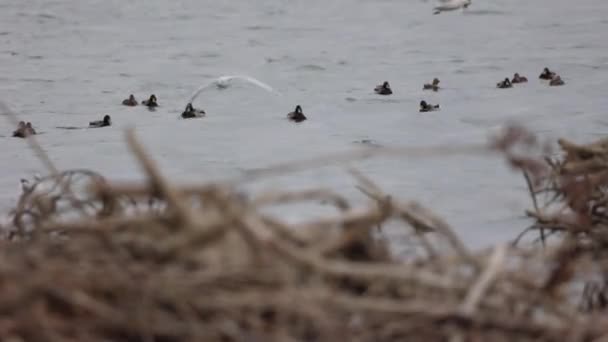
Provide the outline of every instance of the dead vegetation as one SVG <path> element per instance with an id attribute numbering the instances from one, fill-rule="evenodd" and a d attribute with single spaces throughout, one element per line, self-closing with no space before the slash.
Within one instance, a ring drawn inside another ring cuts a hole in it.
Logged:
<path id="1" fill-rule="evenodd" d="M 130 132 L 128 142 L 148 178 L 145 184 L 115 184 L 90 171 L 55 172 L 25 190 L 10 218 L 0 254 L 0 336 L 3 341 L 482 341 L 608 341 L 608 321 L 602 312 L 608 303 L 604 275 L 606 271 L 606 190 L 608 147 L 605 142 L 581 146 L 561 140 L 562 157 L 549 159 L 548 150 L 522 127 L 510 127 L 489 146 L 475 146 L 408 149 L 376 149 L 268 168 L 232 181 L 182 186 L 169 183 Z M 347 198 L 325 189 L 279 193 L 242 194 L 237 190 L 240 182 L 336 161 L 365 158 L 377 154 L 394 155 L 460 154 L 501 152 L 513 167 L 525 173 L 535 208 L 528 213 L 535 223 L 521 235 L 537 233 L 542 244 L 516 241 L 480 251 L 470 251 L 446 222 L 417 202 L 397 199 L 387 194 L 365 176 L 353 171 L 359 189 L 369 198 L 369 204 L 355 208 Z M 335 206 L 335 215 L 291 225 L 262 210 L 270 206 L 310 201 Z M 395 220 L 423 250 L 413 258 L 403 259 L 392 254 L 388 241 L 377 238 L 378 227 Z"/>

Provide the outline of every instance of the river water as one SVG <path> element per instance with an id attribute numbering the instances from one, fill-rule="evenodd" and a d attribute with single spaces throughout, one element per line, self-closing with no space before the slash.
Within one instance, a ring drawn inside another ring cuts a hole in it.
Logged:
<path id="1" fill-rule="evenodd" d="M 36 137 L 59 169 L 88 168 L 118 180 L 141 179 L 141 173 L 124 142 L 124 128 L 132 126 L 166 174 L 177 182 L 219 180 L 276 163 L 361 148 L 357 141 L 368 140 L 383 146 L 421 146 L 485 142 L 489 133 L 511 119 L 522 122 L 546 139 L 565 137 L 582 142 L 604 136 L 608 122 L 608 0 L 535 0 L 474 1 L 469 10 L 432 15 L 433 1 L 403 0 L 260 0 L 256 1 L 126 0 L 3 0 L 0 4 L 0 99 L 23 120 L 31 121 L 41 134 Z M 522 177 L 510 170 L 500 158 L 484 156 L 443 156 L 430 158 L 377 159 L 349 164 L 376 181 L 386 191 L 401 199 L 415 199 L 432 208 L 449 221 L 469 245 L 482 246 L 511 238 L 527 224 L 521 217 L 530 204 Z M 15 126 L 7 120 L 0 120 L 0 208 L 10 208 L 19 194 L 18 179 L 46 171 L 23 140 L 9 137 Z M 259 189 L 329 187 L 359 201 L 365 200 L 354 188 L 355 182 L 342 167 L 332 166 L 265 180 L 255 186 Z M 178 120 L 187 100 L 199 86 L 225 74 L 248 75 L 271 85 L 280 92 L 280 96 L 239 81 L 226 90 L 210 89 L 197 98 L 194 106 L 204 108 L 209 115 L 201 120 Z M 140 106 L 130 109 L 119 104 L 132 92 L 140 101 L 154 92 L 161 106 L 153 113 Z M 545 65 L 557 71 L 567 83 L 565 87 L 549 87 L 536 78 Z M 56 126 L 86 126 L 90 120 L 99 120 L 105 113 L 112 116 L 114 127 L 101 129 L 61 130 Z M 495 83 L 516 72 L 528 76 L 530 83 L 510 89 L 496 89 Z M 312 208 L 289 207 L 280 212 L 288 221 L 310 217 Z M 285 115 L 299 103 L 310 120 L 298 125 L 285 121 Z M 423 99 L 441 105 L 441 112 L 418 114 L 418 102 Z M 372 88 L 387 79 L 395 92 L 386 98 L 374 94 Z M 422 92 L 422 85 L 438 76 L 444 89 L 437 93 Z"/>

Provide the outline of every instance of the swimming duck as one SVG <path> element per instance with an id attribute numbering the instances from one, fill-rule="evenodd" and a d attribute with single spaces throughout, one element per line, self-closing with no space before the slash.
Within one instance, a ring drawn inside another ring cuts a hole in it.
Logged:
<path id="1" fill-rule="evenodd" d="M 27 122 L 25 126 L 25 130 L 27 135 L 35 135 L 36 133 L 36 132 L 31 123 L 32 122 Z"/>
<path id="2" fill-rule="evenodd" d="M 539 79 L 548 80 L 552 80 L 556 75 L 556 73 L 551 71 L 546 67 L 542 70 L 544 71 L 539 75 Z"/>
<path id="3" fill-rule="evenodd" d="M 97 121 L 93 121 L 89 123 L 89 127 L 94 128 L 99 128 L 104 127 L 111 126 L 111 119 L 109 115 L 105 115 L 103 118 L 103 120 Z"/>
<path id="4" fill-rule="evenodd" d="M 381 85 L 379 85 L 374 88 L 374 90 L 377 94 L 384 95 L 388 95 L 392 94 L 392 91 L 388 82 L 386 81 Z"/>
<path id="5" fill-rule="evenodd" d="M 551 86 L 560 86 L 565 84 L 565 83 L 561 78 L 559 75 L 555 75 L 553 79 L 552 78 L 549 84 Z"/>
<path id="6" fill-rule="evenodd" d="M 148 98 L 150 99 L 142 101 L 142 104 L 147 106 L 150 107 L 157 107 L 158 105 L 156 96 L 153 94 Z"/>
<path id="7" fill-rule="evenodd" d="M 512 86 L 512 85 L 511 81 L 507 78 L 504 79 L 504 80 L 498 83 L 497 82 L 497 87 L 502 89 L 507 88 L 511 88 Z"/>
<path id="8" fill-rule="evenodd" d="M 420 102 L 420 112 L 428 112 L 435 111 L 439 109 L 439 105 L 435 105 L 429 104 L 425 101 L 424 100 Z"/>
<path id="9" fill-rule="evenodd" d="M 27 131 L 25 122 L 21 121 L 20 121 L 16 130 L 14 131 L 12 136 L 14 137 L 25 138 L 27 135 Z"/>
<path id="10" fill-rule="evenodd" d="M 439 90 L 439 86 L 438 85 L 440 81 L 436 78 L 434 78 L 431 84 L 424 84 L 423 89 L 426 90 L 430 90 L 437 91 Z"/>
<path id="11" fill-rule="evenodd" d="M 186 119 L 193 118 L 197 118 L 205 116 L 206 114 L 203 110 L 195 109 L 193 107 L 191 103 L 188 103 L 184 111 L 181 115 L 182 118 Z"/>
<path id="12" fill-rule="evenodd" d="M 528 82 L 527 78 L 525 76 L 521 76 L 517 73 L 515 73 L 511 82 L 511 83 L 515 84 L 518 83 L 524 83 Z"/>
<path id="13" fill-rule="evenodd" d="M 133 94 L 131 94 L 128 99 L 123 100 L 122 103 L 123 105 L 128 106 L 137 106 L 138 104 L 138 103 L 135 98 Z"/>
<path id="14" fill-rule="evenodd" d="M 301 122 L 307 119 L 305 115 L 303 114 L 302 109 L 300 105 L 297 105 L 294 111 L 295 112 L 291 112 L 287 115 L 288 119 L 297 123 Z"/>

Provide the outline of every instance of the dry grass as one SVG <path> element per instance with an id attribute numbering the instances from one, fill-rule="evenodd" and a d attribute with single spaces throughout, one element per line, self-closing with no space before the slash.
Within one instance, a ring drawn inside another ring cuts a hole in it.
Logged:
<path id="1" fill-rule="evenodd" d="M 184 186 L 171 185 L 130 132 L 127 141 L 148 177 L 145 184 L 114 184 L 90 171 L 55 172 L 24 192 L 17 205 L 0 252 L 0 336 L 3 341 L 457 341 L 606 341 L 608 336 L 602 280 L 585 284 L 591 276 L 605 273 L 605 190 L 608 150 L 603 143 L 579 146 L 563 141 L 564 157 L 557 161 L 543 161 L 544 148 L 522 128 L 512 127 L 490 145 L 426 149 L 380 149 L 273 167 L 232 181 Z M 235 185 L 242 181 L 312 167 L 329 161 L 368 158 L 370 154 L 415 155 L 501 152 L 514 167 L 526 173 L 535 209 L 529 213 L 536 224 L 525 232 L 539 231 L 544 244 L 503 244 L 481 251 L 470 251 L 444 220 L 414 201 L 403 201 L 389 196 L 365 176 L 353 171 L 361 191 L 369 197 L 369 204 L 357 208 L 339 194 L 323 189 L 284 193 L 240 194 Z M 262 210 L 285 202 L 323 202 L 335 206 L 335 215 L 292 226 Z M 374 237 L 374 233 L 389 220 L 399 222 L 424 251 L 408 261 L 393 255 L 386 241 Z"/>

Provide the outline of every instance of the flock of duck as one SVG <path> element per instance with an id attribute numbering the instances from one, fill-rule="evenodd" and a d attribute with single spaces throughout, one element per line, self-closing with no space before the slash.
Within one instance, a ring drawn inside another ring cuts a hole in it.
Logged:
<path id="1" fill-rule="evenodd" d="M 549 81 L 549 86 L 560 86 L 566 84 L 559 75 L 545 67 L 539 77 L 539 79 Z M 28 136 L 37 134 L 31 123 L 20 121 L 17 128 L 13 133 L 13 137 L 24 138 Z M 506 78 L 495 86 L 501 89 L 508 88 L 512 88 L 513 84 L 528 83 L 527 77 L 515 73 L 512 79 Z M 200 118 L 206 115 L 204 110 L 194 108 L 190 101 L 180 116 L 184 119 Z M 297 105 L 294 111 L 287 114 L 287 118 L 292 121 L 298 123 L 305 121 L 307 118 L 304 114 L 301 106 Z M 386 81 L 374 88 L 374 93 L 385 96 L 392 95 L 393 92 L 388 81 Z M 112 125 L 111 118 L 109 115 L 105 115 L 102 120 L 89 122 L 89 128 L 98 128 L 107 127 Z M 439 110 L 439 104 L 430 104 L 423 100 L 419 104 L 419 112 L 430 112 Z M 140 103 L 150 109 L 153 109 L 159 106 L 156 94 L 151 94 L 148 99 Z M 436 92 L 440 90 L 440 79 L 434 78 L 431 82 L 423 85 L 423 90 L 430 90 Z M 140 104 L 131 93 L 128 98 L 122 101 L 122 105 L 133 107 Z M 72 129 L 76 127 L 61 127 L 60 128 Z"/>
<path id="2" fill-rule="evenodd" d="M 549 86 L 560 86 L 566 84 L 559 75 L 545 67 L 539 77 L 539 79 L 549 81 Z M 519 73 L 515 73 L 512 79 L 506 78 L 495 86 L 501 89 L 508 88 L 512 88 L 514 84 L 525 83 L 529 81 L 525 76 L 521 76 Z M 393 94 L 392 90 L 388 81 L 385 81 L 383 84 L 379 85 L 374 88 L 375 93 L 382 95 L 389 95 Z M 439 104 L 430 104 L 423 100 L 419 104 L 420 107 L 419 112 L 427 112 L 436 111 L 440 108 Z M 439 87 L 440 79 L 434 78 L 432 82 L 423 85 L 423 90 L 431 90 L 437 92 L 441 88 Z"/>

